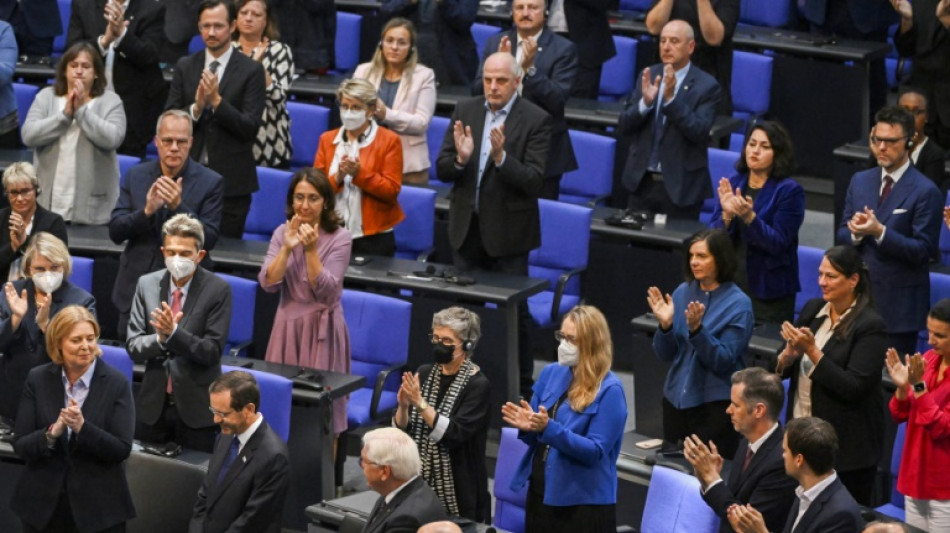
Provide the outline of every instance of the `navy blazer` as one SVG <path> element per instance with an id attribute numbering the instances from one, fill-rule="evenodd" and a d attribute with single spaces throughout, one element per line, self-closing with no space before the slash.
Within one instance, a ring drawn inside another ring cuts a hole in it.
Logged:
<path id="1" fill-rule="evenodd" d="M 12 420 L 16 417 L 24 383 L 31 369 L 49 362 L 45 342 L 45 337 L 36 322 L 35 288 L 32 279 L 24 279 L 13 282 L 14 289 L 18 295 L 25 289 L 27 295 L 28 309 L 15 332 L 12 328 L 11 320 L 12 315 L 7 298 L 0 298 L 0 415 Z M 53 292 L 50 313 L 51 320 L 62 308 L 71 305 L 81 305 L 95 314 L 95 298 L 85 290 L 64 280 L 60 288 Z"/>
<path id="2" fill-rule="evenodd" d="M 752 457 L 746 471 L 741 468 L 750 443 L 743 437 L 734 457 L 728 479 L 716 484 L 703 493 L 703 499 L 720 518 L 720 533 L 732 533 L 733 530 L 727 518 L 727 510 L 734 504 L 749 504 L 762 514 L 769 531 L 778 531 L 786 521 L 789 509 L 795 496 L 796 481 L 785 473 L 782 444 L 784 437 L 783 429 L 780 424 Z"/>
<path id="3" fill-rule="evenodd" d="M 709 132 L 715 120 L 717 107 L 721 97 L 721 89 L 715 79 L 694 65 L 690 65 L 689 70 L 674 98 L 668 105 L 662 105 L 662 96 L 658 94 L 654 106 L 644 115 L 640 115 L 639 104 L 642 97 L 641 76 L 637 76 L 637 86 L 628 99 L 629 104 L 619 118 L 618 133 L 633 136 L 622 177 L 623 184 L 631 193 L 636 191 L 647 170 L 653 142 L 654 128 L 658 104 L 666 118 L 659 147 L 664 187 L 671 200 L 678 206 L 698 205 L 713 194 L 708 171 L 708 152 Z M 664 64 L 650 66 L 651 80 L 662 74 Z"/>
<path id="4" fill-rule="evenodd" d="M 33 219 L 32 229 L 26 240 L 15 252 L 10 243 L 9 221 L 12 210 L 9 206 L 0 210 L 0 280 L 6 280 L 9 276 L 9 268 L 15 259 L 21 258 L 31 242 L 33 236 L 40 232 L 47 232 L 55 236 L 68 245 L 68 236 L 65 223 L 60 215 L 48 210 L 37 203 Z"/>
<path id="5" fill-rule="evenodd" d="M 125 474 L 124 463 L 131 451 L 135 423 L 130 383 L 124 375 L 97 357 L 88 395 L 82 406 L 84 421 L 82 429 L 70 438 L 67 430 L 58 438 L 52 448 L 48 447 L 45 432 L 57 419 L 64 404 L 65 392 L 61 366 L 51 363 L 35 368 L 28 375 L 15 426 L 14 450 L 26 463 L 26 468 L 19 480 L 10 507 L 24 522 L 37 529 L 42 529 L 49 523 L 62 491 L 67 495 L 75 522 L 80 531 L 98 531 L 114 526 L 134 517 L 135 513 Z"/>
<path id="6" fill-rule="evenodd" d="M 568 131 L 568 125 L 564 116 L 566 102 L 572 91 L 577 74 L 578 64 L 577 48 L 572 42 L 545 27 L 538 39 L 538 49 L 534 64 L 536 72 L 533 76 L 523 75 L 521 82 L 522 88 L 522 97 L 544 109 L 552 118 L 552 129 L 551 144 L 546 162 L 545 177 L 559 177 L 564 173 L 578 169 L 578 165 Z M 513 29 L 492 35 L 485 44 L 483 57 L 487 57 L 498 50 L 502 37 L 508 37 L 514 54 L 517 44 L 517 32 Z M 483 95 L 482 69 L 483 65 L 480 65 L 473 86 L 473 95 Z"/>
<path id="7" fill-rule="evenodd" d="M 755 199 L 753 206 L 755 217 L 751 225 L 747 226 L 736 217 L 727 229 L 736 246 L 739 238 L 745 239 L 747 245 L 746 264 L 747 281 L 750 293 L 759 299 L 772 299 L 793 295 L 801 290 L 798 269 L 798 232 L 803 222 L 805 210 L 805 200 L 803 188 L 793 179 L 772 177 L 767 180 Z M 709 227 L 725 229 L 720 203 L 717 199 Z M 735 175 L 728 180 L 733 191 L 738 187 L 745 194 L 748 183 L 748 175 Z"/>
<path id="8" fill-rule="evenodd" d="M 942 215 L 943 201 L 935 184 L 911 165 L 895 185 L 885 201 L 878 207 L 883 173 L 879 167 L 855 173 L 848 188 L 836 241 L 841 244 L 852 244 L 852 237 L 847 225 L 854 213 L 866 206 L 874 211 L 879 221 L 887 228 L 880 245 L 871 237 L 863 237 L 858 246 L 870 273 L 875 306 L 886 321 L 888 333 L 915 332 L 924 328 L 930 300 L 929 262 L 937 256 Z"/>
<path id="9" fill-rule="evenodd" d="M 220 435 L 209 463 L 207 475 L 198 493 L 189 528 L 189 533 L 221 533 L 228 531 L 275 533 L 280 532 L 281 516 L 290 480 L 289 454 L 286 445 L 264 420 L 243 447 L 219 484 L 217 480 L 232 441 L 236 436 Z"/>
<path id="10" fill-rule="evenodd" d="M 844 0 L 847 4 L 849 13 L 856 28 L 863 33 L 867 34 L 888 27 L 900 19 L 888 0 Z M 827 4 L 843 0 L 798 0 L 801 14 L 810 22 L 820 26 L 826 23 Z"/>
<path id="11" fill-rule="evenodd" d="M 194 140 L 190 153 L 194 160 L 199 161 L 203 149 L 207 148 L 208 166 L 224 177 L 224 197 L 249 195 L 258 189 L 256 165 L 252 149 L 261 123 L 265 100 L 265 74 L 262 65 L 241 53 L 232 53 L 219 85 L 219 90 L 222 100 L 217 110 L 203 112 L 194 125 Z M 182 58 L 177 62 L 165 108 L 190 111 L 204 67 L 205 49 Z"/>
<path id="12" fill-rule="evenodd" d="M 173 216 L 183 213 L 191 215 L 202 223 L 205 239 L 203 248 L 209 251 L 214 248 L 219 234 L 223 197 L 223 178 L 217 173 L 189 158 L 182 172 L 182 200 L 176 211 L 164 206 L 147 218 L 144 212 L 148 190 L 163 173 L 158 160 L 145 162 L 130 168 L 120 188 L 119 198 L 111 214 L 109 225 L 109 236 L 115 244 L 127 243 L 119 259 L 119 270 L 112 290 L 112 302 L 121 313 L 129 313 L 138 279 L 145 274 L 164 268 L 164 257 L 160 248 L 163 244 L 161 229 L 163 224 Z M 202 265 L 210 266 L 210 258 L 206 258 Z"/>
<path id="13" fill-rule="evenodd" d="M 860 508 L 843 484 L 839 478 L 834 481 L 824 490 L 817 497 L 810 505 L 797 526 L 792 530 L 800 507 L 800 500 L 795 496 L 782 533 L 859 533 L 864 527 L 864 521 L 861 516 Z"/>
<path id="14" fill-rule="evenodd" d="M 40 38 L 52 38 L 62 34 L 64 30 L 62 26 L 59 8 L 57 0 L 25 0 L 19 2 L 19 7 L 31 35 Z M 18 0 L 0 0 L 0 19 L 9 21 L 14 9 L 18 5 Z"/>

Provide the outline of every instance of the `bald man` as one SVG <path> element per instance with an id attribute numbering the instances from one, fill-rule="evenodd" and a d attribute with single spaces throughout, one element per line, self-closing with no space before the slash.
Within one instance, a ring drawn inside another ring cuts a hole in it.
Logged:
<path id="1" fill-rule="evenodd" d="M 418 529 L 417 533 L 462 533 L 462 529 L 455 523 L 448 521 L 441 521 L 439 522 L 434 522 L 424 525 Z"/>

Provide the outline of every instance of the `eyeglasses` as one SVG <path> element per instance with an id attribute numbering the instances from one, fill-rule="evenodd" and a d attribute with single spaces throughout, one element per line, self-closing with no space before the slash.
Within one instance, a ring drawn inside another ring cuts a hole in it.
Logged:
<path id="1" fill-rule="evenodd" d="M 361 455 L 358 459 L 358 467 L 363 468 L 365 463 L 366 464 L 367 464 L 375 466 L 381 468 L 387 466 L 381 464 L 366 460 L 365 462 Z"/>
<path id="2" fill-rule="evenodd" d="M 905 136 L 893 138 L 887 138 L 875 136 L 871 136 L 870 140 L 873 145 L 879 145 L 881 142 L 888 146 L 893 146 L 898 143 L 908 138 Z"/>
<path id="3" fill-rule="evenodd" d="M 226 418 L 235 412 L 234 410 L 233 410 L 226 412 L 219 411 L 210 406 L 208 408 L 211 413 L 216 416 L 220 418 Z"/>
<path id="4" fill-rule="evenodd" d="M 555 331 L 554 334 L 555 339 L 559 342 L 566 341 L 572 344 L 576 344 L 576 337 L 572 335 L 567 335 L 560 331 Z"/>
<path id="5" fill-rule="evenodd" d="M 187 138 L 179 138 L 177 139 L 168 137 L 164 137 L 159 140 L 163 147 L 169 148 L 176 144 L 181 147 L 186 147 L 191 143 L 191 139 Z"/>
<path id="6" fill-rule="evenodd" d="M 450 337 L 441 337 L 432 333 L 427 336 L 432 344 L 440 344 L 449 347 L 460 344 Z"/>
<path id="7" fill-rule="evenodd" d="M 7 193 L 8 197 L 12 199 L 19 197 L 25 198 L 30 196 L 35 190 L 35 188 L 30 188 L 10 190 Z"/>

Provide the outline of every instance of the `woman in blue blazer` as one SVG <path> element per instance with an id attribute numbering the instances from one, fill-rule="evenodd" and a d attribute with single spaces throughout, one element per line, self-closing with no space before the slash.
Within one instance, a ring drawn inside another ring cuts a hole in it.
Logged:
<path id="1" fill-rule="evenodd" d="M 778 122 L 764 121 L 754 126 L 746 138 L 741 155 L 736 164 L 738 174 L 729 179 L 721 177 L 718 191 L 719 201 L 711 218 L 710 227 L 725 229 L 729 234 L 737 252 L 739 269 L 735 282 L 751 297 L 756 322 L 782 323 L 793 319 L 796 293 L 800 290 L 798 271 L 798 232 L 804 218 L 805 204 L 803 187 L 788 177 L 794 169 L 793 149 L 788 132 Z"/>
<path id="2" fill-rule="evenodd" d="M 558 363 L 546 366 L 534 386 L 531 403 L 522 400 L 520 406 L 510 402 L 501 408 L 504 420 L 519 430 L 519 438 L 529 446 L 511 483 L 512 490 L 520 490 L 528 484 L 525 532 L 612 532 L 616 530 L 615 517 L 617 482 L 616 465 L 627 415 L 625 395 L 620 380 L 610 371 L 613 347 L 607 323 L 602 313 L 594 307 L 581 305 L 573 308 L 565 315 L 560 330 L 555 335 L 560 342 L 558 349 Z"/>

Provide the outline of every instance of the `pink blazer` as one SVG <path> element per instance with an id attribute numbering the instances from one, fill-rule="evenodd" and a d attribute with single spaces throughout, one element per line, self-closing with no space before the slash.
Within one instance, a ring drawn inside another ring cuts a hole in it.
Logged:
<path id="1" fill-rule="evenodd" d="M 386 120 L 380 123 L 398 134 L 402 142 L 403 158 L 403 173 L 427 170 L 430 166 L 426 136 L 426 132 L 435 110 L 436 100 L 436 85 L 433 69 L 417 64 L 410 83 L 406 82 L 408 72 L 404 72 L 392 107 L 387 112 Z M 371 62 L 358 65 L 353 77 L 366 79 L 378 88 L 381 82 L 382 72 L 370 74 Z"/>

